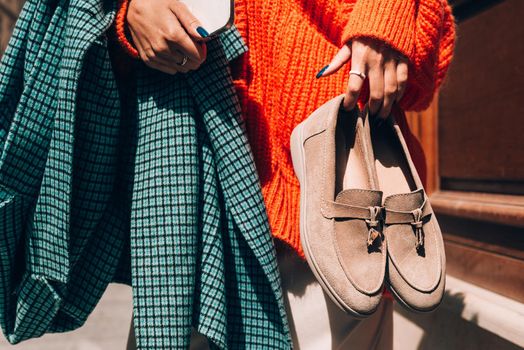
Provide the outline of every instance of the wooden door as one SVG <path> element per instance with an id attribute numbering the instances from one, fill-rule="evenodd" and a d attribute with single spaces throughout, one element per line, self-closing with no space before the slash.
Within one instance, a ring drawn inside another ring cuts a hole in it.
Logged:
<path id="1" fill-rule="evenodd" d="M 458 25 L 457 31 L 458 37 L 454 60 L 439 96 L 428 111 L 407 116 L 414 132 L 422 142 L 428 159 L 429 177 L 429 189 L 433 206 L 438 215 L 445 236 L 448 262 L 448 273 L 496 292 L 524 302 L 524 62 L 524 0 L 509 0 L 501 1 L 463 0 L 452 2 Z"/>

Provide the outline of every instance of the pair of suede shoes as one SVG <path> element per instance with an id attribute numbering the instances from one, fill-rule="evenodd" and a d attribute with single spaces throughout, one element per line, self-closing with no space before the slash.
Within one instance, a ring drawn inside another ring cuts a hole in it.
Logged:
<path id="1" fill-rule="evenodd" d="M 291 138 L 291 149 L 293 165 L 301 186 L 300 219 L 301 242 L 308 262 L 314 274 L 328 296 L 344 311 L 361 318 L 371 315 L 378 307 L 386 284 L 396 299 L 404 306 L 413 311 L 431 311 L 439 305 L 443 296 L 445 284 L 445 254 L 441 232 L 407 148 L 406 143 L 398 126 L 391 116 L 380 126 L 373 126 L 367 110 L 346 112 L 342 108 L 343 94 L 323 105 L 294 129 Z"/>

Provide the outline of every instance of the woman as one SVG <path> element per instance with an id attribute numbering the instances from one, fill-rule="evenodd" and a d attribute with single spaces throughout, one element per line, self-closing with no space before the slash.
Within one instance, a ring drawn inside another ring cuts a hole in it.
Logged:
<path id="1" fill-rule="evenodd" d="M 345 89 L 344 107 L 349 110 L 360 104 L 369 103 L 370 112 L 386 119 L 392 112 L 409 135 L 402 110 L 421 110 L 427 107 L 443 79 L 452 56 L 454 40 L 454 24 L 450 9 L 445 0 L 296 0 L 274 0 L 260 1 L 236 0 L 235 23 L 250 51 L 231 65 L 247 128 L 248 136 L 257 167 L 273 236 L 277 238 L 278 257 L 288 315 L 294 346 L 304 349 L 346 348 L 352 345 L 358 348 L 391 348 L 392 300 L 386 300 L 377 314 L 360 323 L 341 313 L 324 295 L 303 261 L 304 255 L 300 245 L 298 223 L 299 185 L 293 173 L 289 150 L 289 137 L 293 128 L 319 106 Z M 130 55 L 141 59 L 147 66 L 174 75 L 196 69 L 206 58 L 205 42 L 207 33 L 181 2 L 166 0 L 151 2 L 147 0 L 122 1 L 117 23 L 118 39 Z M 414 157 L 423 179 L 425 174 L 423 154 L 413 137 L 407 137 Z M 358 74 L 347 75 L 350 69 Z"/>

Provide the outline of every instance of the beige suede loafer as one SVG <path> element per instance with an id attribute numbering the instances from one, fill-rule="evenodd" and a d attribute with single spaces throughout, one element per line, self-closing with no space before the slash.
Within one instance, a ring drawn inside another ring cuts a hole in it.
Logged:
<path id="1" fill-rule="evenodd" d="M 391 291 L 401 304 L 412 310 L 419 311 L 431 311 L 439 305 L 443 296 L 445 285 L 445 255 L 442 234 L 408 150 L 405 140 L 399 127 L 392 117 L 380 126 L 370 128 L 373 151 L 380 190 L 384 192 L 384 223 L 383 232 L 388 242 L 387 284 Z M 364 121 L 367 128 L 369 119 Z"/>
<path id="2" fill-rule="evenodd" d="M 376 178 L 373 172 L 373 159 L 363 139 L 364 133 L 362 116 L 357 110 L 347 113 L 340 108 L 344 97 L 340 96 L 323 105 L 294 129 L 291 138 L 291 151 L 294 168 L 301 186 L 301 203 L 300 224 L 301 242 L 309 265 L 326 294 L 343 310 L 357 317 L 364 317 L 374 313 L 381 299 L 385 274 L 387 251 L 386 244 L 380 231 L 382 194 L 377 188 Z"/>

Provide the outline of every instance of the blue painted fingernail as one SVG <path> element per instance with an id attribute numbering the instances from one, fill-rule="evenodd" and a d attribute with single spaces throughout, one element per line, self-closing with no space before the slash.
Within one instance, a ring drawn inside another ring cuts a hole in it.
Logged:
<path id="1" fill-rule="evenodd" d="M 317 73 L 316 78 L 317 79 L 319 79 L 329 67 L 329 65 L 327 65 L 324 67 Z"/>
<path id="2" fill-rule="evenodd" d="M 201 37 L 203 38 L 207 38 L 209 35 L 209 33 L 204 28 L 199 26 L 199 27 L 196 28 L 196 30 Z"/>

